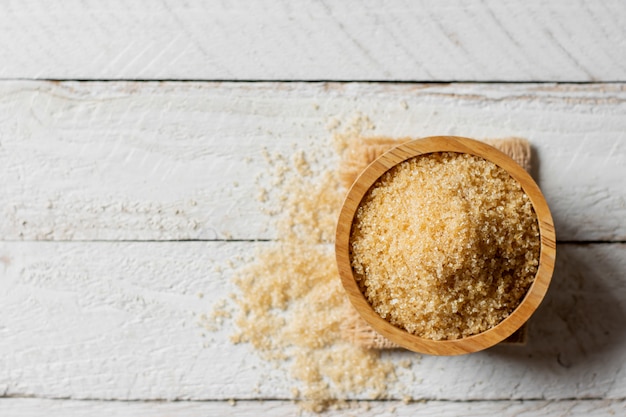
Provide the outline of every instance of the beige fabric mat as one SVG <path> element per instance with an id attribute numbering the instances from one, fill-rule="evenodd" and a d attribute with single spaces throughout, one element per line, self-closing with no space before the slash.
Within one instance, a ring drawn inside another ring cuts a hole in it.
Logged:
<path id="1" fill-rule="evenodd" d="M 385 152 L 393 147 L 413 139 L 409 138 L 394 139 L 383 137 L 373 137 L 350 143 L 346 149 L 339 173 L 342 184 L 349 189 L 358 176 L 368 165 Z M 400 347 L 372 329 L 353 308 L 349 313 L 345 320 L 341 330 L 343 339 L 365 348 L 380 349 L 398 348 Z M 482 140 L 508 155 L 527 171 L 530 172 L 531 166 L 531 153 L 529 141 L 519 138 L 506 138 L 502 139 Z M 526 340 L 526 324 L 502 343 L 515 344 L 523 344 Z"/>

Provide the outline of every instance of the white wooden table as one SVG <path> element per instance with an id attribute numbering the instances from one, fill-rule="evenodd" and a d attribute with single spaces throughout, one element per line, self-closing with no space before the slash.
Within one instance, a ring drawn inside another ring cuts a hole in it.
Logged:
<path id="1" fill-rule="evenodd" d="M 293 415 L 298 412 L 286 371 L 265 363 L 246 345 L 231 345 L 228 327 L 204 336 L 197 318 L 233 290 L 226 264 L 276 236 L 256 198 L 257 176 L 266 170 L 262 149 L 287 153 L 326 146 L 328 120 L 363 113 L 375 121 L 374 135 L 407 136 L 454 134 L 478 138 L 520 136 L 531 140 L 539 168 L 535 173 L 553 211 L 559 243 L 557 267 L 550 293 L 532 323 L 527 347 L 498 347 L 466 357 L 423 357 L 404 378 L 407 392 L 418 401 L 403 405 L 400 392 L 390 392 L 388 401 L 371 401 L 362 415 L 626 415 L 626 3 L 622 1 L 423 1 L 209 2 L 176 0 L 109 2 L 27 0 L 0 4 L 0 416 L 128 416 Z M 393 360 L 412 358 L 409 352 L 389 353 Z"/>

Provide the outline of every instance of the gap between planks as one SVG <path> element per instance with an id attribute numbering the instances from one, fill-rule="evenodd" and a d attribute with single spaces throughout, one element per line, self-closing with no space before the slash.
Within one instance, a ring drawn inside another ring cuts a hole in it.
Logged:
<path id="1" fill-rule="evenodd" d="M 239 398 L 235 397 L 226 399 L 214 398 L 216 399 L 196 399 L 192 400 L 180 399 L 175 400 L 163 399 L 122 399 L 74 398 L 70 396 L 59 396 L 61 397 L 33 395 L 8 394 L 6 395 L 0 395 L 0 402 L 4 399 L 33 399 L 51 401 L 72 401 L 89 403 L 94 402 L 117 403 L 187 403 L 191 404 L 196 403 L 226 403 L 234 401 L 239 402 L 282 402 L 297 403 L 303 401 L 285 397 L 271 397 L 252 399 L 243 397 Z M 481 399 L 449 399 L 427 398 L 413 398 L 407 403 L 484 403 L 513 402 L 548 402 L 553 403 L 577 401 L 577 402 L 590 401 L 601 401 L 622 402 L 626 401 L 626 397 L 620 397 L 607 399 L 599 396 L 589 396 L 585 397 L 570 397 L 546 400 L 542 397 L 518 399 L 503 398 Z M 383 398 L 379 399 L 362 399 L 346 400 L 362 403 L 386 403 L 403 402 L 403 399 L 393 398 Z"/>
<path id="2" fill-rule="evenodd" d="M 265 400 L 241 401 L 232 400 L 228 401 L 173 402 L 151 401 L 126 402 L 114 401 L 84 401 L 66 400 L 62 401 L 39 399 L 21 399 L 0 398 L 0 410 L 10 410 L 11 414 L 24 416 L 39 415 L 43 412 L 48 416 L 65 416 L 70 412 L 104 415 L 126 415 L 159 416 L 165 415 L 206 416 L 210 412 L 223 416 L 263 415 L 286 416 L 303 415 L 298 404 L 292 401 Z M 565 415 L 589 417 L 593 416 L 616 415 L 625 408 L 624 400 L 610 400 L 582 399 L 580 400 L 563 400 L 551 401 L 541 400 L 519 401 L 515 400 L 501 401 L 422 401 L 405 403 L 401 401 L 367 401 L 350 402 L 347 409 L 326 411 L 323 415 L 328 416 L 360 415 L 365 417 L 382 415 L 407 416 L 500 415 L 504 417 L 530 413 L 552 417 Z"/>
<path id="3" fill-rule="evenodd" d="M 0 77 L 0 82 L 23 82 L 27 81 L 61 83 L 66 82 L 91 83 L 108 83 L 125 82 L 148 83 L 168 83 L 172 82 L 181 83 L 248 83 L 252 84 L 259 83 L 282 83 L 286 84 L 295 83 L 308 84 L 331 83 L 338 83 L 347 84 L 351 83 L 368 84 L 392 84 L 405 85 L 418 84 L 437 85 L 460 84 L 476 84 L 529 85 L 537 84 L 542 85 L 610 85 L 626 83 L 626 79 L 620 79 L 601 81 L 587 81 L 565 80 L 556 81 L 550 80 L 505 80 L 501 81 L 495 80 L 485 80 L 481 81 L 473 80 L 431 80 L 425 79 L 403 80 L 367 79 L 363 80 L 351 79 L 272 79 L 268 78 L 248 79 L 235 79 L 203 78 L 192 79 L 176 78 L 149 79 L 145 78 L 21 78 L 10 77 L 4 78 Z"/>

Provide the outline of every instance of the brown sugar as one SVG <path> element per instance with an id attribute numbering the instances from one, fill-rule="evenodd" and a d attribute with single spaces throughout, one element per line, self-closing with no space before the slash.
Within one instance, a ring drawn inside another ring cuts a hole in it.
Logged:
<path id="1" fill-rule="evenodd" d="M 381 358 L 380 351 L 363 348 L 343 338 L 341 329 L 352 308 L 344 293 L 339 279 L 332 245 L 337 218 L 345 192 L 335 169 L 313 172 L 308 162 L 315 162 L 315 154 L 296 153 L 294 157 L 266 155 L 266 159 L 271 164 L 275 199 L 269 191 L 263 198 L 276 214 L 277 240 L 260 243 L 254 261 L 238 269 L 233 278 L 238 290 L 236 301 L 239 310 L 234 319 L 238 331 L 232 336 L 235 343 L 250 343 L 263 358 L 289 369 L 293 379 L 295 396 L 305 409 L 316 411 L 343 404 L 349 397 L 360 394 L 375 398 L 383 397 L 387 391 L 387 384 L 395 380 L 394 364 L 389 360 Z"/>
<path id="2" fill-rule="evenodd" d="M 498 324 L 518 306 L 534 279 L 538 266 L 540 243 L 537 219 L 529 199 L 517 181 L 497 165 L 476 156 L 456 153 L 434 153 L 413 158 L 398 165 L 383 175 L 366 194 L 355 216 L 350 241 L 352 266 L 362 291 L 376 312 L 391 323 L 421 337 L 436 340 L 457 339 L 482 332 Z"/>

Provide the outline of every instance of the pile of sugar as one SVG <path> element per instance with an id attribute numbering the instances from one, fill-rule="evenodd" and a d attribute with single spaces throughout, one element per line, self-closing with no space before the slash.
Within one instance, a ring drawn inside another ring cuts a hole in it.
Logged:
<path id="1" fill-rule="evenodd" d="M 238 329 L 232 340 L 237 343 L 250 343 L 266 360 L 273 361 L 279 366 L 289 366 L 296 383 L 293 392 L 306 410 L 321 411 L 332 405 L 341 405 L 350 396 L 365 394 L 372 398 L 381 398 L 387 393 L 388 383 L 396 379 L 392 361 L 382 359 L 378 351 L 355 346 L 342 338 L 341 327 L 351 308 L 338 277 L 333 247 L 336 220 L 346 191 L 341 185 L 337 168 L 316 173 L 308 166 L 307 155 L 299 152 L 290 159 L 282 155 L 265 155 L 273 170 L 273 190 L 261 190 L 259 198 L 264 202 L 273 191 L 280 206 L 271 210 L 277 214 L 278 240 L 261 244 L 253 262 L 238 270 L 234 279 L 239 291 L 235 300 L 239 306 L 235 321 Z M 345 148 L 345 141 L 356 137 L 364 120 L 356 119 L 345 132 L 335 135 L 336 148 L 339 153 Z"/>
<path id="2" fill-rule="evenodd" d="M 355 216 L 351 236 L 351 255 L 353 270 L 364 294 L 377 313 L 391 323 L 421 337 L 436 340 L 455 339 L 483 332 L 499 323 L 517 307 L 533 281 L 538 267 L 540 243 L 537 219 L 529 199 L 516 180 L 497 165 L 476 156 L 454 153 L 434 153 L 413 158 L 398 165 L 383 175 L 366 194 Z"/>

